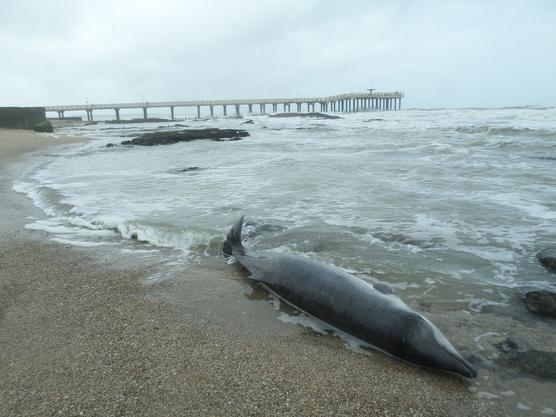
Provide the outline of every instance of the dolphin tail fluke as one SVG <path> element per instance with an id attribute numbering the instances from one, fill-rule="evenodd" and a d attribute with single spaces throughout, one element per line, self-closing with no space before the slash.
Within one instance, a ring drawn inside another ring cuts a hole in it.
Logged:
<path id="1" fill-rule="evenodd" d="M 235 223 L 229 232 L 226 239 L 223 244 L 223 251 L 225 255 L 232 256 L 241 256 L 245 255 L 245 249 L 241 241 L 241 235 L 243 220 L 244 216 L 241 216 L 239 220 Z"/>

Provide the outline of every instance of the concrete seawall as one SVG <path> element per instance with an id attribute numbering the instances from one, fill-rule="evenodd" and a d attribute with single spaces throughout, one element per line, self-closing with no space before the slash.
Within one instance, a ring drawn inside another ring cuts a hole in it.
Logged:
<path id="1" fill-rule="evenodd" d="M 7 128 L 32 129 L 33 125 L 46 119 L 45 107 L 0 107 L 0 127 Z"/>

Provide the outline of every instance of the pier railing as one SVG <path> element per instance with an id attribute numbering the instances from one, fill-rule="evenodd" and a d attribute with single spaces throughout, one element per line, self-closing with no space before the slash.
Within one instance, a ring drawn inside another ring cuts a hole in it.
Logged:
<path id="1" fill-rule="evenodd" d="M 214 106 L 222 106 L 224 115 L 226 115 L 228 106 L 235 107 L 236 115 L 240 115 L 240 106 L 248 106 L 249 113 L 253 113 L 253 106 L 259 106 L 260 114 L 265 114 L 267 105 L 272 106 L 272 112 L 278 112 L 278 106 L 282 105 L 284 111 L 290 111 L 292 103 L 297 106 L 297 111 L 301 111 L 304 103 L 309 111 L 314 111 L 317 103 L 320 107 L 320 111 L 333 111 L 352 112 L 366 110 L 397 110 L 401 108 L 401 100 L 404 96 L 404 92 L 362 92 L 348 93 L 324 97 L 311 97 L 301 98 L 297 97 L 285 98 L 249 99 L 203 100 L 169 101 L 155 101 L 95 104 L 91 103 L 53 106 L 45 106 L 46 112 L 57 112 L 59 117 L 63 119 L 65 111 L 86 111 L 88 120 L 93 120 L 93 110 L 115 110 L 116 120 L 120 120 L 120 109 L 142 109 L 146 119 L 148 108 L 170 107 L 172 120 L 174 116 L 174 108 L 179 107 L 196 107 L 198 117 L 200 117 L 201 107 L 209 107 L 211 116 L 214 116 Z"/>

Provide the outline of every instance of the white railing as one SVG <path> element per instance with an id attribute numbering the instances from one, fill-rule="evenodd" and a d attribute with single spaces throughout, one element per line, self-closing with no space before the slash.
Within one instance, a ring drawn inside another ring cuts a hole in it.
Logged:
<path id="1" fill-rule="evenodd" d="M 348 93 L 325 97 L 301 98 L 258 99 L 199 100 L 179 101 L 134 102 L 128 103 L 87 104 L 51 106 L 45 106 L 45 111 L 52 111 L 93 110 L 143 108 L 170 107 L 222 106 L 247 105 L 293 104 L 318 103 L 327 103 L 344 100 L 353 99 L 400 99 L 404 97 L 404 92 L 375 92 L 369 93 L 365 92 L 353 93 Z"/>

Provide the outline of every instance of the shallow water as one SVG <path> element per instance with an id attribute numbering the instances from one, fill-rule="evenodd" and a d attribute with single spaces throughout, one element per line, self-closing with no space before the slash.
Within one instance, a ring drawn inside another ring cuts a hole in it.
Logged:
<path id="1" fill-rule="evenodd" d="M 298 118 L 281 119 L 258 116 L 144 124 L 82 126 L 64 130 L 69 134 L 79 132 L 92 136 L 94 140 L 78 148 L 62 150 L 16 182 L 14 189 L 28 194 L 49 217 L 32 222 L 26 227 L 49 231 L 56 241 L 84 246 L 113 245 L 115 250 L 154 250 L 161 247 L 174 248 L 181 261 L 170 258 L 156 281 L 169 277 L 185 263 L 194 264 L 219 255 L 223 238 L 232 222 L 245 213 L 247 244 L 260 249 L 296 253 L 341 267 L 368 281 L 389 283 L 400 297 L 420 311 L 450 314 L 463 311 L 473 315 L 488 314 L 530 320 L 518 296 L 527 289 L 556 289 L 556 278 L 539 265 L 534 254 L 556 241 L 556 109 L 515 108 L 507 109 L 447 109 L 345 114 L 338 120 Z M 155 128 L 179 129 L 178 123 L 196 127 L 244 128 L 252 135 L 239 142 L 198 141 L 158 147 L 104 147 L 108 142 L 118 143 L 132 135 Z M 552 322 L 546 322 L 546 329 L 554 329 Z M 138 248 L 136 240 L 148 243 Z M 482 333 L 473 332 L 471 341 Z M 199 169 L 179 172 L 192 166 Z M 500 331 L 488 328 L 483 333 Z M 252 118 L 254 124 L 242 124 Z"/>

